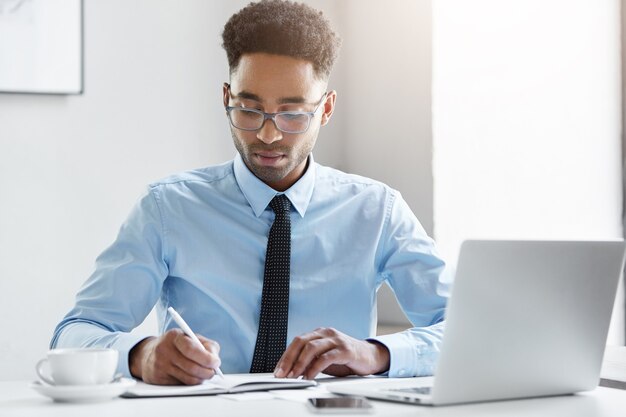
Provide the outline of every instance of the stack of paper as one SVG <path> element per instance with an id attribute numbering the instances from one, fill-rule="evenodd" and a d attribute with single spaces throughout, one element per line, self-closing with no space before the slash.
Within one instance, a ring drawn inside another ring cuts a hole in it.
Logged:
<path id="1" fill-rule="evenodd" d="M 229 374 L 222 377 L 216 376 L 200 385 L 190 386 L 173 386 L 153 385 L 139 382 L 125 393 L 121 397 L 130 398 L 155 397 L 183 396 L 204 395 L 211 395 L 257 391 L 263 391 L 283 389 L 296 389 L 316 386 L 318 382 L 301 379 L 296 379 L 276 378 L 271 374 Z"/>

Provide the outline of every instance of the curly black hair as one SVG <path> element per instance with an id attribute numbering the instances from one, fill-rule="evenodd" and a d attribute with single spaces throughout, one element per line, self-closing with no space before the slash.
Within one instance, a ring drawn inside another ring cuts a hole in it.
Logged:
<path id="1" fill-rule="evenodd" d="M 226 24 L 222 34 L 223 46 L 226 51 L 231 74 L 236 69 L 243 54 L 261 52 L 287 56 L 311 62 L 318 77 L 322 79 L 328 79 L 333 65 L 337 57 L 341 41 L 337 34 L 333 31 L 328 20 L 324 16 L 322 12 L 316 10 L 305 4 L 280 0 L 262 0 L 255 3 L 251 3 L 230 18 Z"/>

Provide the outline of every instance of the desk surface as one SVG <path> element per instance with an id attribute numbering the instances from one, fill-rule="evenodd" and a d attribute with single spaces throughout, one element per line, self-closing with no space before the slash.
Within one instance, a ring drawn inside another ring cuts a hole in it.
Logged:
<path id="1" fill-rule="evenodd" d="M 55 403 L 30 389 L 28 381 L 0 381 L 0 416 L 31 417 L 53 416 L 74 417 L 105 417 L 167 416 L 165 417 L 256 416 L 314 416 L 303 403 L 284 400 L 235 401 L 213 396 L 143 399 L 124 399 L 118 398 L 107 402 L 80 404 Z M 626 410 L 626 391 L 600 387 L 593 391 L 570 396 L 486 403 L 469 405 L 439 407 L 435 408 L 374 401 L 375 412 L 368 415 L 391 416 L 434 416 L 443 417 L 504 416 L 523 417 L 527 416 L 566 417 L 624 417 Z"/>

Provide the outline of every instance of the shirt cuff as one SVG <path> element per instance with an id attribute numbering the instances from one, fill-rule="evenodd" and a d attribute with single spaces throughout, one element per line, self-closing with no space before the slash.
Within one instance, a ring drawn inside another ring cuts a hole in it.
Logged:
<path id="1" fill-rule="evenodd" d="M 379 336 L 367 339 L 365 340 L 376 341 L 384 345 L 389 350 L 390 358 L 390 365 L 388 373 L 388 377 L 392 378 L 403 377 L 428 376 L 432 376 L 438 355 L 438 350 L 426 344 L 420 344 L 416 345 L 416 341 L 410 339 L 406 333 L 402 332 L 393 334 Z"/>

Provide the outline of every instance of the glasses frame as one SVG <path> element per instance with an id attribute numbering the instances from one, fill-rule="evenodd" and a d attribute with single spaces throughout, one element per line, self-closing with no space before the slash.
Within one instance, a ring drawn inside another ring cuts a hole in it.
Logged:
<path id="1" fill-rule="evenodd" d="M 245 108 L 237 106 L 224 106 L 230 123 L 234 128 L 245 131 L 257 131 L 263 128 L 264 125 L 267 120 L 272 120 L 277 130 L 278 130 L 284 133 L 293 134 L 299 134 L 307 132 L 310 126 L 312 120 L 327 96 L 329 92 L 325 92 L 317 104 L 314 110 L 309 112 L 301 111 L 285 111 L 272 113 L 268 113 L 257 109 L 249 108 Z M 264 116 L 260 127 L 253 129 L 242 128 L 235 125 L 231 117 L 231 110 L 241 110 L 255 113 Z M 307 125 L 305 129 L 300 131 L 290 131 L 282 129 L 279 127 L 276 121 L 276 117 L 282 115 L 307 115 L 308 117 Z M 230 97 L 230 84 L 228 87 Z"/>

